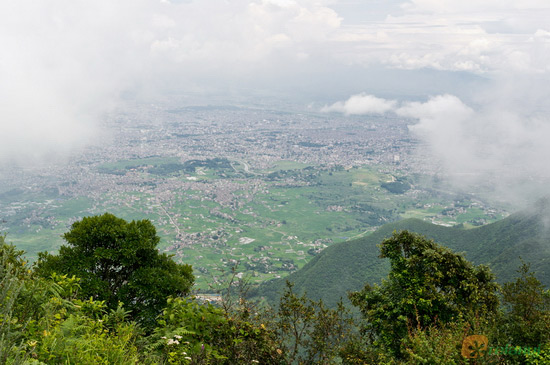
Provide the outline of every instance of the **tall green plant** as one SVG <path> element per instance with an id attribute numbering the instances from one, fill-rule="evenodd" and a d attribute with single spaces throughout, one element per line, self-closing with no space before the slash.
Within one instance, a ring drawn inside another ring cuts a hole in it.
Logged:
<path id="1" fill-rule="evenodd" d="M 528 264 L 523 263 L 517 272 L 521 275 L 514 282 L 504 283 L 502 291 L 502 299 L 505 310 L 505 326 L 507 334 L 514 344 L 524 346 L 536 346 L 546 342 L 550 342 L 550 290 L 545 289 L 544 285 L 535 277 Z"/>
<path id="2" fill-rule="evenodd" d="M 494 282 L 494 276 L 487 267 L 473 265 L 462 256 L 419 235 L 402 230 L 380 244 L 381 258 L 388 258 L 392 266 L 388 278 L 379 285 L 372 286 L 367 284 L 363 290 L 349 295 L 352 303 L 359 308 L 365 320 L 364 331 L 372 344 L 390 349 L 396 357 L 402 356 L 402 340 L 407 337 L 409 327 L 421 326 L 425 328 L 438 323 L 447 323 L 475 317 L 492 315 L 496 313 L 499 305 L 497 294 L 498 285 Z"/>
<path id="3" fill-rule="evenodd" d="M 281 347 L 285 348 L 286 359 L 290 363 L 300 363 L 331 364 L 337 361 L 341 361 L 341 353 L 345 346 L 355 338 L 353 320 L 349 312 L 340 301 L 335 309 L 327 308 L 321 299 L 317 302 L 311 300 L 304 294 L 300 296 L 293 291 L 293 284 L 287 281 L 285 291 L 280 299 L 279 306 L 275 320 L 275 325 L 278 331 Z"/>
<path id="4" fill-rule="evenodd" d="M 19 363 L 23 361 L 26 356 L 25 346 L 22 344 L 23 334 L 28 322 L 22 320 L 17 312 L 20 295 L 25 285 L 25 280 L 28 279 L 29 274 L 26 262 L 22 256 L 24 251 L 19 251 L 12 245 L 5 244 L 5 236 L 0 236 L 0 364 L 13 363 Z"/>
<path id="5" fill-rule="evenodd" d="M 262 324 L 257 324 L 246 320 L 234 313 L 229 313 L 208 303 L 202 303 L 195 300 L 180 298 L 169 298 L 167 306 L 159 318 L 158 325 L 152 337 L 151 351 L 156 353 L 161 362 L 184 364 L 188 363 L 201 364 L 282 364 L 281 352 L 278 352 L 272 333 Z"/>

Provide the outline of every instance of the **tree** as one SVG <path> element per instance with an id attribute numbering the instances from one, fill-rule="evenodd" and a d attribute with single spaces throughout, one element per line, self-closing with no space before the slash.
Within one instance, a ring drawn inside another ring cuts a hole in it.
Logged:
<path id="1" fill-rule="evenodd" d="M 506 312 L 504 320 L 506 331 L 514 344 L 518 344 L 524 346 L 537 346 L 543 343 L 550 341 L 550 290 L 546 290 L 543 284 L 535 277 L 528 264 L 523 263 L 518 272 L 521 276 L 514 282 L 505 283 L 502 290 L 503 302 Z"/>
<path id="2" fill-rule="evenodd" d="M 312 364 L 333 364 L 341 361 L 343 349 L 356 339 L 353 318 L 341 300 L 335 309 L 327 308 L 321 299 L 317 302 L 307 298 L 306 293 L 299 296 L 293 291 L 293 284 L 287 281 L 285 290 L 280 300 L 276 318 L 274 325 L 278 332 L 281 348 L 285 349 L 287 363 Z"/>
<path id="3" fill-rule="evenodd" d="M 408 333 L 408 329 L 418 327 L 427 328 L 432 325 L 442 324 L 463 319 L 473 319 L 477 316 L 485 316 L 496 313 L 499 304 L 496 292 L 498 288 L 493 275 L 488 268 L 482 265 L 474 266 L 462 256 L 419 235 L 407 231 L 403 231 L 382 242 L 380 258 L 390 258 L 391 269 L 387 280 L 383 281 L 381 285 L 366 285 L 361 291 L 350 294 L 350 299 L 360 310 L 366 322 L 364 329 L 374 344 L 388 349 L 396 356 L 401 356 L 401 343 Z"/>
<path id="4" fill-rule="evenodd" d="M 170 296 L 182 296 L 188 294 L 194 280 L 191 266 L 175 263 L 167 254 L 160 254 L 156 248 L 160 240 L 154 227 L 149 220 L 133 221 L 129 223 L 111 214 L 106 213 L 100 216 L 88 217 L 74 223 L 64 237 L 68 244 L 60 247 L 58 256 L 40 252 L 36 270 L 38 274 L 47 277 L 54 273 L 73 275 L 81 279 L 80 297 L 105 301 L 108 309 L 116 309 L 120 301 L 130 310 L 133 318 L 146 325 L 154 325 L 156 317 L 166 304 L 166 299 Z"/>
<path id="5" fill-rule="evenodd" d="M 265 325 L 243 318 L 238 312 L 228 313 L 222 308 L 216 307 L 212 304 L 186 298 L 168 299 L 168 304 L 159 317 L 157 327 L 151 337 L 153 341 L 148 351 L 153 354 L 160 355 L 157 363 L 180 364 L 285 364 L 281 350 L 276 347 L 275 334 Z"/>
<path id="6" fill-rule="evenodd" d="M 16 360 L 22 362 L 24 357 L 21 353 L 21 345 L 23 332 L 27 324 L 26 321 L 22 321 L 18 312 L 18 306 L 22 291 L 24 291 L 25 281 L 29 276 L 25 261 L 22 256 L 23 251 L 16 250 L 14 246 L 6 244 L 4 240 L 4 236 L 0 235 L 0 364 L 6 364 L 10 359 L 10 355 L 17 355 Z"/>

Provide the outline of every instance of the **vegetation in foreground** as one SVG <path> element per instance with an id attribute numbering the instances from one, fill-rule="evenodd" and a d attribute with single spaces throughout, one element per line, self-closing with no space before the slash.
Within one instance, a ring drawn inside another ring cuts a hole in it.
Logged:
<path id="1" fill-rule="evenodd" d="M 500 287 L 487 267 L 473 265 L 463 257 L 416 234 L 405 231 L 398 232 L 380 244 L 381 258 L 389 258 L 391 269 L 386 280 L 379 286 L 366 285 L 363 290 L 350 294 L 351 301 L 360 311 L 361 319 L 355 319 L 342 304 L 333 309 L 295 293 L 289 282 L 276 308 L 260 308 L 247 301 L 235 276 L 228 284 L 220 305 L 200 302 L 189 294 L 193 279 L 190 266 L 174 264 L 170 257 L 158 254 L 155 228 L 147 221 L 127 222 L 108 214 L 77 221 L 65 236 L 67 243 L 57 255 L 42 254 L 37 264 L 30 266 L 19 250 L 0 239 L 0 364 L 290 364 L 546 364 L 550 363 L 550 292 L 537 280 L 527 264 L 521 265 L 519 278 Z M 472 335 L 484 335 L 490 342 L 468 342 Z"/>

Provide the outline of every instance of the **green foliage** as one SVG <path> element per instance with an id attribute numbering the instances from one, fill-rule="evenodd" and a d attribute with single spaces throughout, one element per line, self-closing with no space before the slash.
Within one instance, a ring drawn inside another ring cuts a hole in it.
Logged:
<path id="1" fill-rule="evenodd" d="M 75 298 L 79 288 L 79 278 L 53 274 L 51 278 L 34 277 L 22 257 L 22 252 L 15 250 L 13 246 L 5 245 L 2 238 L 1 258 L 0 299 L 0 364 L 40 363 L 119 364 L 138 363 L 138 352 L 134 344 L 139 332 L 134 324 L 119 320 L 119 313 L 107 314 L 104 302 L 98 302 L 91 299 L 85 302 Z"/>
<path id="2" fill-rule="evenodd" d="M 541 283 L 530 270 L 529 265 L 524 263 L 519 269 L 520 277 L 514 282 L 504 284 L 502 291 L 503 302 L 506 312 L 505 319 L 506 329 L 514 344 L 525 346 L 537 346 L 547 341 L 550 341 L 550 291 L 545 289 Z"/>
<path id="3" fill-rule="evenodd" d="M 410 190 L 411 186 L 408 182 L 398 180 L 398 181 L 383 183 L 382 182 L 381 187 L 385 189 L 394 194 L 402 194 L 409 190 Z"/>
<path id="4" fill-rule="evenodd" d="M 382 364 L 387 365 L 394 365 L 399 363 L 390 352 L 380 347 L 375 348 L 372 346 L 367 346 L 361 341 L 357 341 L 348 341 L 340 351 L 340 355 L 342 359 L 342 363 L 348 365 Z"/>
<path id="5" fill-rule="evenodd" d="M 46 363 L 104 364 L 135 364 L 139 362 L 139 353 L 135 343 L 140 334 L 134 323 L 116 323 L 113 328 L 108 328 L 106 324 L 111 322 L 111 318 L 104 312 L 102 317 L 98 319 L 90 317 L 83 313 L 76 311 L 64 317 L 57 312 L 54 316 L 56 320 L 49 330 L 44 330 L 43 334 L 32 350 L 31 356 Z M 32 340 L 29 344 L 35 344 Z"/>
<path id="6" fill-rule="evenodd" d="M 227 312 L 208 303 L 200 303 L 194 300 L 179 298 L 169 298 L 167 306 L 159 318 L 158 325 L 152 337 L 153 341 L 149 349 L 156 353 L 161 362 L 175 363 L 234 364 L 244 363 L 279 364 L 282 360 L 281 355 L 277 350 L 272 334 L 263 324 L 257 325 L 238 316 L 230 316 Z"/>
<path id="7" fill-rule="evenodd" d="M 517 346 L 543 349 L 540 354 L 507 355 L 507 360 L 511 363 L 545 364 L 545 360 L 550 358 L 548 348 L 550 344 L 550 291 L 545 288 L 530 269 L 530 265 L 523 263 L 517 272 L 521 275 L 513 282 L 505 283 L 502 290 L 502 300 L 504 308 L 504 316 L 500 326 L 507 343 Z"/>
<path id="8" fill-rule="evenodd" d="M 340 301 L 336 309 L 327 308 L 322 301 L 315 302 L 309 299 L 305 295 L 299 296 L 293 291 L 293 285 L 287 281 L 287 287 L 280 301 L 275 323 L 281 342 L 281 347 L 285 349 L 286 358 L 289 363 L 302 363 L 331 364 L 338 360 L 341 360 L 340 353 L 347 343 L 354 340 L 352 317 Z"/>
<path id="9" fill-rule="evenodd" d="M 491 272 L 484 266 L 474 266 L 463 257 L 416 234 L 403 231 L 382 242 L 380 249 L 382 258 L 390 258 L 391 270 L 387 280 L 380 286 L 367 284 L 362 291 L 350 294 L 351 302 L 359 308 L 366 322 L 364 329 L 373 344 L 388 347 L 397 357 L 402 355 L 401 342 L 407 337 L 408 327 L 428 327 L 437 323 L 447 323 L 467 318 L 472 318 L 476 315 L 485 316 L 495 314 L 499 304 L 496 292 L 498 287 Z"/>
<path id="10" fill-rule="evenodd" d="M 4 243 L 4 236 L 0 236 L 0 364 L 6 364 L 11 356 L 11 362 L 18 362 L 23 360 L 24 356 L 24 349 L 22 346 L 22 334 L 28 323 L 20 319 L 17 312 L 18 302 L 22 290 L 24 290 L 24 279 L 28 276 L 28 272 L 25 261 L 22 257 L 23 252 L 16 250 L 14 246 Z"/>
<path id="11" fill-rule="evenodd" d="M 154 325 L 154 319 L 166 304 L 166 298 L 171 295 L 177 296 L 188 294 L 194 280 L 190 266 L 177 264 L 168 256 L 157 251 L 159 240 L 154 226 L 147 220 L 127 222 L 109 213 L 100 216 L 88 217 L 74 223 L 70 231 L 63 236 L 69 245 L 61 246 L 58 255 L 40 253 L 36 270 L 42 277 L 48 277 L 55 272 L 80 277 L 80 298 L 92 298 L 106 302 L 107 308 L 116 309 L 119 302 L 124 302 L 134 318 L 147 326 Z"/>
<path id="12" fill-rule="evenodd" d="M 450 322 L 445 324 L 437 323 L 433 324 L 426 328 L 421 327 L 409 328 L 408 334 L 403 343 L 403 363 L 410 364 L 444 364 L 449 365 L 470 363 L 468 359 L 464 358 L 461 353 L 462 343 L 467 335 L 483 333 L 491 338 L 494 330 L 494 321 L 480 321 L 476 319 L 473 324 L 465 321 Z M 498 359 L 493 356 L 487 356 L 476 359 L 476 364 L 493 364 Z"/>
<path id="13" fill-rule="evenodd" d="M 542 345 L 540 348 L 540 352 L 536 353 L 533 353 L 525 355 L 525 364 L 530 365 L 543 365 L 550 364 L 550 343 L 549 343 Z"/>
<path id="14" fill-rule="evenodd" d="M 462 343 L 463 333 L 449 328 L 440 328 L 436 326 L 432 326 L 426 330 L 418 329 L 410 333 L 404 344 L 406 353 L 404 355 L 405 361 L 414 364 L 441 364 L 454 365 L 462 363 L 463 359 L 460 353 L 459 345 Z"/>

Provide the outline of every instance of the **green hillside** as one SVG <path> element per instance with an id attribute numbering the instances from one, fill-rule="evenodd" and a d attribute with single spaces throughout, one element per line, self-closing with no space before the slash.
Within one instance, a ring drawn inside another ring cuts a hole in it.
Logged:
<path id="1" fill-rule="evenodd" d="M 385 225 L 370 235 L 362 238 L 332 245 L 324 250 L 301 269 L 284 278 L 270 281 L 260 286 L 256 294 L 266 297 L 271 302 L 281 294 L 287 279 L 294 283 L 297 290 L 306 291 L 311 298 L 322 299 L 329 305 L 334 305 L 340 297 L 347 298 L 347 292 L 361 289 L 366 282 L 377 283 L 387 275 L 389 267 L 387 260 L 380 259 L 378 245 L 394 231 L 407 230 L 421 234 L 457 252 L 463 252 L 466 258 L 476 264 L 488 264 L 496 275 L 499 283 L 510 281 L 516 277 L 516 271 L 521 263 L 520 257 L 530 264 L 538 279 L 546 286 L 550 285 L 550 200 L 540 200 L 534 208 L 514 214 L 500 221 L 484 226 L 472 229 L 439 226 L 417 219 L 408 219 Z"/>

